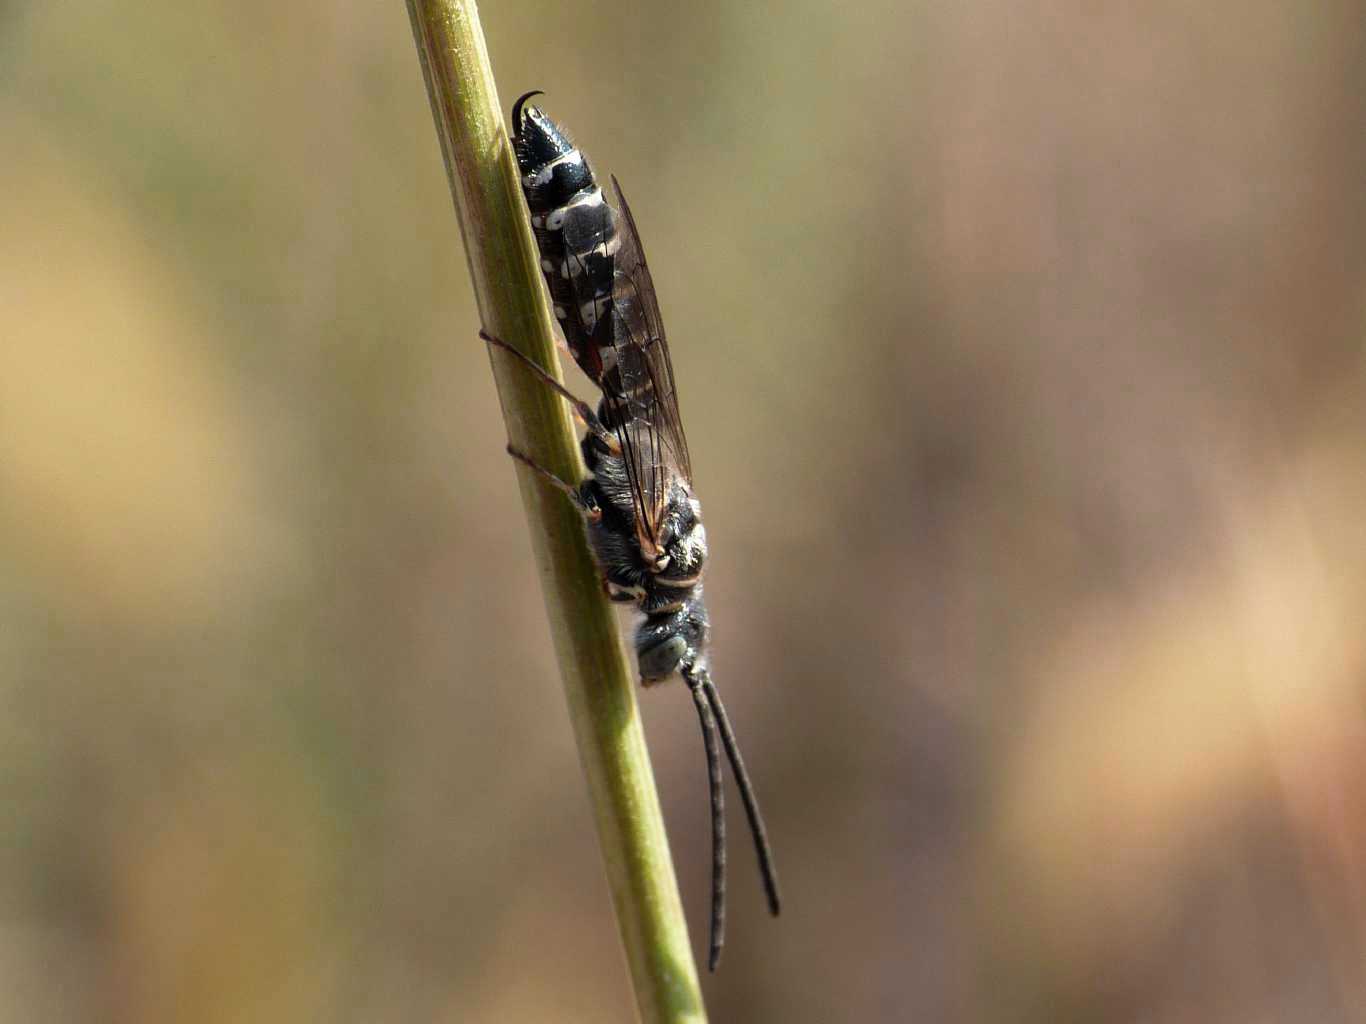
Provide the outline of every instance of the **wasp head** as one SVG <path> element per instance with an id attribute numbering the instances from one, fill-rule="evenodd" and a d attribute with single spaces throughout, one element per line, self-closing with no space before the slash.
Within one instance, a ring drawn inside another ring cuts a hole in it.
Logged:
<path id="1" fill-rule="evenodd" d="M 683 668 L 696 662 L 704 652 L 709 632 L 709 621 L 699 588 L 675 611 L 646 617 L 637 630 L 636 643 L 640 673 L 643 683 L 647 685 L 663 681 Z"/>

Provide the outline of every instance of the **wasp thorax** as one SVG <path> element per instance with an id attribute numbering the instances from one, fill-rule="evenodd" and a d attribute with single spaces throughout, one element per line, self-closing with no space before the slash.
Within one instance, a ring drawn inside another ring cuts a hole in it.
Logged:
<path id="1" fill-rule="evenodd" d="M 660 585 L 676 588 L 690 586 L 698 582 L 707 557 L 706 528 L 690 509 L 687 516 L 664 546 L 664 550 L 655 561 L 657 581 Z"/>

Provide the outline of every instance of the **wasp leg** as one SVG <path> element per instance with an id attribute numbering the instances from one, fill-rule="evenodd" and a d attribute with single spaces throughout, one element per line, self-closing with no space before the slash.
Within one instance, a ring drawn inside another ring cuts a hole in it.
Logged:
<path id="1" fill-rule="evenodd" d="M 506 450 L 511 457 L 535 471 L 549 483 L 565 494 L 586 519 L 595 522 L 601 519 L 602 513 L 596 501 L 586 489 L 569 484 L 535 461 L 528 455 L 509 444 Z"/>
<path id="2" fill-rule="evenodd" d="M 614 603 L 628 603 L 633 604 L 638 602 L 637 597 L 629 593 L 614 589 L 610 580 L 605 575 L 601 580 L 602 587 L 604 592 L 610 601 Z"/>
<path id="3" fill-rule="evenodd" d="M 522 362 L 533 374 L 554 391 L 569 402 L 576 415 L 582 420 L 590 432 L 603 441 L 614 452 L 619 451 L 618 441 L 613 433 L 607 429 L 589 405 L 571 392 L 545 370 L 523 353 L 502 340 L 491 335 L 481 329 L 478 335 L 489 344 L 510 354 Z"/>
<path id="4" fill-rule="evenodd" d="M 640 604 L 648 594 L 645 573 L 626 566 L 616 565 L 604 571 L 602 578 L 603 587 L 612 602 Z"/>

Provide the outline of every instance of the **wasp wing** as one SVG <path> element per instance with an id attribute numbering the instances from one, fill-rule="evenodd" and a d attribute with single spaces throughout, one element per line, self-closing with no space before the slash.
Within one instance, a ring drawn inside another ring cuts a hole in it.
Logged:
<path id="1" fill-rule="evenodd" d="M 653 542 L 674 480 L 691 483 L 690 457 L 682 425 L 672 364 L 652 279 L 641 245 L 634 218 L 615 177 L 611 178 L 619 217 L 614 259 L 612 340 L 616 358 L 616 388 L 605 389 L 613 401 L 615 418 L 643 535 Z"/>
<path id="2" fill-rule="evenodd" d="M 565 322 L 577 324 L 579 330 L 565 330 L 566 337 L 578 366 L 601 388 L 607 389 L 603 379 L 611 368 L 612 347 L 600 341 L 610 332 L 610 324 L 599 325 L 610 313 L 612 302 L 613 261 L 616 250 L 616 216 L 597 189 L 595 193 L 563 209 L 561 228 L 565 259 L 560 272 L 568 281 L 574 307 L 566 312 Z"/>

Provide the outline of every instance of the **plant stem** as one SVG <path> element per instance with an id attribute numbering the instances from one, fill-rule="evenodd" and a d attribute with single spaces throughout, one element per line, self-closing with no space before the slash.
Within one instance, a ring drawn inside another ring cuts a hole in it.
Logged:
<path id="1" fill-rule="evenodd" d="M 588 782 L 605 866 L 642 1022 L 705 1021 L 705 1012 L 635 698 L 633 677 L 624 656 L 614 615 L 589 552 L 578 513 L 563 496 L 526 467 L 518 467 L 519 482 L 580 757 Z M 558 373 L 550 314 L 540 279 L 537 251 L 524 215 L 517 173 L 473 0 L 406 0 L 464 242 L 483 328 Z M 510 442 L 564 479 L 577 482 L 585 475 L 565 403 L 507 354 L 491 350 L 492 366 Z M 469 344 L 483 344 L 471 328 Z"/>

